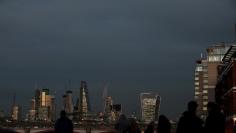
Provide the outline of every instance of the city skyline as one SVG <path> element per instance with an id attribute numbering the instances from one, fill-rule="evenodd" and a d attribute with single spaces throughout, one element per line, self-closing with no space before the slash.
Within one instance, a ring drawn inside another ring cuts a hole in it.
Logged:
<path id="1" fill-rule="evenodd" d="M 122 105 L 124 112 L 130 113 L 135 110 L 139 110 L 139 92 L 158 92 L 162 98 L 161 110 L 160 114 L 164 114 L 173 119 L 178 118 L 186 108 L 186 103 L 194 97 L 194 72 L 196 59 L 200 58 L 200 54 L 205 51 L 205 48 L 220 42 L 231 42 L 235 40 L 234 27 L 236 20 L 236 7 L 235 1 L 231 0 L 222 1 L 220 0 L 199 1 L 175 0 L 172 2 L 155 0 L 145 1 L 141 0 L 119 1 L 91 0 L 93 1 L 68 1 L 62 0 L 40 1 L 23 0 L 15 1 L 4 0 L 0 2 L 0 17 L 3 19 L 0 23 L 0 93 L 0 107 L 8 112 L 12 103 L 12 97 L 15 92 L 16 94 L 17 103 L 24 106 L 28 107 L 31 97 L 35 90 L 35 81 L 37 81 L 39 86 L 45 88 L 52 88 L 56 93 L 59 99 L 65 91 L 65 85 L 68 80 L 72 80 L 72 86 L 79 91 L 79 84 L 80 80 L 84 80 L 88 82 L 90 101 L 93 109 L 97 111 L 103 110 L 102 106 L 103 102 L 102 94 L 104 86 L 109 83 L 108 94 Z"/>

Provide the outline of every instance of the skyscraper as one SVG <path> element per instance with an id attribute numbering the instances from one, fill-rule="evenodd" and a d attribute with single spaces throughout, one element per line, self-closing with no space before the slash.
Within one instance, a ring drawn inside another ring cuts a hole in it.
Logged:
<path id="1" fill-rule="evenodd" d="M 32 98 L 30 102 L 30 108 L 28 114 L 28 120 L 31 121 L 35 121 L 36 117 L 36 102 L 35 98 Z"/>
<path id="2" fill-rule="evenodd" d="M 51 121 L 53 120 L 55 115 L 54 116 L 55 112 L 55 99 L 54 101 L 55 97 L 54 96 L 49 94 L 49 89 L 44 89 L 40 90 L 36 90 L 35 99 L 36 118 L 38 120 Z"/>
<path id="3" fill-rule="evenodd" d="M 215 88 L 217 80 L 217 67 L 221 62 L 228 48 L 225 43 L 220 43 L 213 46 L 207 48 L 206 53 L 207 51 L 207 57 L 205 58 L 202 57 L 201 59 L 196 62 L 195 74 L 194 81 L 194 88 L 195 86 L 194 93 L 194 98 L 197 102 L 199 106 L 198 107 L 197 114 L 203 118 L 206 116 L 207 110 L 207 103 L 210 101 L 215 101 Z"/>
<path id="4" fill-rule="evenodd" d="M 141 120 L 146 123 L 150 123 L 152 121 L 158 121 L 160 105 L 161 99 L 159 95 L 155 93 L 142 93 L 140 94 L 141 108 Z"/>
<path id="5" fill-rule="evenodd" d="M 72 115 L 73 113 L 74 106 L 73 105 L 72 91 L 68 91 L 70 90 L 66 91 L 66 93 L 67 94 L 63 95 L 63 103 L 64 109 L 68 115 Z"/>
<path id="6" fill-rule="evenodd" d="M 111 118 L 112 120 L 111 116 L 112 112 L 113 101 L 111 96 L 107 96 L 109 97 L 106 97 L 104 103 L 105 103 L 104 106 L 104 113 L 105 121 L 107 122 L 111 122 Z"/>
<path id="7" fill-rule="evenodd" d="M 12 120 L 17 121 L 21 119 L 21 109 L 18 105 L 14 105 L 12 109 Z"/>
<path id="8" fill-rule="evenodd" d="M 80 91 L 79 104 L 79 113 L 80 113 L 82 117 L 81 118 L 85 115 L 90 111 L 90 105 L 88 93 L 87 84 L 85 81 L 81 81 Z"/>
<path id="9" fill-rule="evenodd" d="M 113 101 L 111 96 L 107 96 L 109 97 L 106 97 L 105 102 L 104 113 L 110 113 L 112 109 Z"/>
<path id="10" fill-rule="evenodd" d="M 17 121 L 21 119 L 21 110 L 20 106 L 16 105 L 16 96 L 14 93 L 13 97 L 13 101 L 11 109 L 11 119 L 15 121 Z"/>
<path id="11" fill-rule="evenodd" d="M 112 122 L 117 122 L 119 120 L 120 116 L 122 113 L 122 105 L 120 104 L 114 104 L 112 105 L 111 118 Z"/>

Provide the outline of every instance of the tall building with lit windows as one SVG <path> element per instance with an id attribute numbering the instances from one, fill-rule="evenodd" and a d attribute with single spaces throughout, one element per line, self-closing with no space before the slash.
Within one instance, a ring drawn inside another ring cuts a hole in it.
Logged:
<path id="1" fill-rule="evenodd" d="M 225 53 L 227 52 L 228 48 L 225 43 L 220 43 L 213 46 L 208 47 L 206 50 L 206 54 L 207 54 L 206 58 L 202 58 L 196 62 L 195 74 L 194 83 L 195 90 L 194 93 L 194 97 L 197 102 L 199 106 L 198 107 L 197 114 L 203 118 L 205 118 L 205 117 L 207 113 L 207 103 L 210 101 L 215 101 L 215 88 L 217 81 L 217 67 L 221 62 L 223 58 Z"/>
<path id="2" fill-rule="evenodd" d="M 87 114 L 90 110 L 90 105 L 88 93 L 87 85 L 86 81 L 81 81 L 80 91 L 79 104 L 79 112 L 81 116 L 80 118 L 84 118 L 82 117 Z"/>
<path id="3" fill-rule="evenodd" d="M 207 94 L 208 90 L 207 91 L 208 83 L 207 85 L 208 80 L 207 71 L 207 60 L 201 59 L 197 61 L 196 60 L 195 77 L 195 84 L 194 82 L 195 90 L 194 97 L 198 104 L 198 108 L 197 113 L 201 116 L 206 113 L 206 106 L 208 102 L 208 98 Z"/>
<path id="4" fill-rule="evenodd" d="M 53 121 L 55 118 L 55 98 L 54 96 L 49 94 L 49 89 L 43 89 L 41 90 L 36 90 L 35 99 L 35 104 L 36 116 L 36 120 L 49 121 Z"/>
<path id="5" fill-rule="evenodd" d="M 73 113 L 74 105 L 73 107 L 73 102 L 72 91 L 68 91 L 70 90 L 66 91 L 66 93 L 67 94 L 63 95 L 63 106 L 65 107 L 63 107 L 65 111 L 68 115 L 72 115 Z"/>
<path id="6" fill-rule="evenodd" d="M 104 114 L 105 118 L 104 118 L 106 122 L 111 122 L 112 118 L 112 114 L 113 100 L 111 96 L 107 96 L 109 97 L 106 97 L 104 103 L 105 101 L 104 106 Z"/>
<path id="7" fill-rule="evenodd" d="M 152 121 L 158 121 L 160 105 L 161 99 L 159 95 L 155 93 L 142 93 L 140 94 L 141 110 L 141 120 L 145 123 L 150 123 Z"/>
<path id="8" fill-rule="evenodd" d="M 36 117 L 36 101 L 34 97 L 33 97 L 30 102 L 30 108 L 28 114 L 28 120 L 31 121 L 35 121 Z"/>
<path id="9" fill-rule="evenodd" d="M 15 104 L 12 108 L 12 115 L 11 113 L 12 120 L 17 121 L 19 121 L 21 118 L 21 110 L 20 106 L 16 105 Z"/>

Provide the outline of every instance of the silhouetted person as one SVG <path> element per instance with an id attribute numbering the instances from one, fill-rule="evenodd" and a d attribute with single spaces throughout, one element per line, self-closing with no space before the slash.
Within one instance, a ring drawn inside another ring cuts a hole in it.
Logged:
<path id="1" fill-rule="evenodd" d="M 135 119 L 130 119 L 130 125 L 128 129 L 127 133 L 141 133 L 141 131 L 138 126 L 138 124 L 137 124 Z"/>
<path id="2" fill-rule="evenodd" d="M 216 103 L 212 102 L 209 102 L 207 106 L 208 110 L 208 115 L 206 119 L 204 130 L 205 130 L 205 133 L 224 133 L 225 131 L 225 116 L 220 112 L 220 108 L 219 107 Z"/>
<path id="3" fill-rule="evenodd" d="M 55 126 L 55 133 L 73 133 L 73 125 L 72 121 L 68 118 L 66 117 L 66 113 L 65 111 L 61 111 L 60 114 L 60 118 L 56 121 Z"/>
<path id="4" fill-rule="evenodd" d="M 124 114 L 122 114 L 119 119 L 115 126 L 115 128 L 118 132 L 119 133 L 126 133 L 128 129 L 129 125 L 129 121 L 128 120 Z"/>
<path id="5" fill-rule="evenodd" d="M 196 102 L 194 101 L 190 101 L 188 104 L 188 110 L 184 112 L 182 116 L 179 120 L 177 127 L 177 129 L 176 133 L 202 133 L 203 129 L 202 124 L 203 124 L 202 120 L 198 117 L 197 118 L 196 111 L 196 110 L 198 106 Z"/>
<path id="6" fill-rule="evenodd" d="M 171 131 L 171 124 L 169 120 L 163 115 L 160 115 L 159 118 L 157 128 L 157 132 L 160 133 L 170 133 Z"/>
<path id="7" fill-rule="evenodd" d="M 150 122 L 147 127 L 144 133 L 154 133 L 154 122 Z"/>

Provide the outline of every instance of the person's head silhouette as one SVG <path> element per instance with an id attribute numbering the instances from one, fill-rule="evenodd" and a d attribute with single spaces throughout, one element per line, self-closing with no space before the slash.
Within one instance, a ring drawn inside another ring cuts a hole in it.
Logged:
<path id="1" fill-rule="evenodd" d="M 216 103 L 212 102 L 208 102 L 207 107 L 209 113 L 213 112 L 217 112 L 219 109 L 218 105 Z"/>
<path id="2" fill-rule="evenodd" d="M 190 101 L 188 104 L 188 111 L 195 113 L 198 106 L 198 104 L 194 101 Z"/>
<path id="3" fill-rule="evenodd" d="M 66 113 L 63 109 L 60 113 L 60 117 L 62 118 L 66 117 Z"/>

